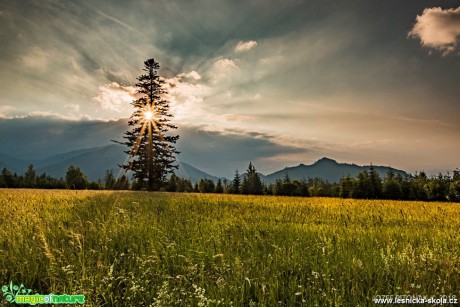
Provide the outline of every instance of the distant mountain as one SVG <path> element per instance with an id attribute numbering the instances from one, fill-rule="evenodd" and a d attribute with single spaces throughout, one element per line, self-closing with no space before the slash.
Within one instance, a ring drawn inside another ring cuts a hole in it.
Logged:
<path id="1" fill-rule="evenodd" d="M 24 166 L 24 161 L 19 159 L 14 158 L 5 154 L 0 153 L 0 169 L 6 168 L 12 172 L 12 173 L 16 172 L 17 173 L 23 173 L 25 170 L 27 166 Z"/>
<path id="2" fill-rule="evenodd" d="M 185 179 L 189 179 L 192 183 L 196 183 L 197 182 L 201 179 L 210 179 L 214 181 L 215 183 L 220 178 L 209 174 L 194 167 L 184 162 L 179 162 L 179 168 L 174 172 L 177 176 Z"/>
<path id="3" fill-rule="evenodd" d="M 122 164 L 126 156 L 122 148 L 118 145 L 108 145 L 106 146 L 74 151 L 62 154 L 43 160 L 35 161 L 37 166 L 37 173 L 40 174 L 45 172 L 52 177 L 64 177 L 69 166 L 72 165 L 80 167 L 84 174 L 91 180 L 103 179 L 105 175 L 106 170 L 113 170 L 116 176 L 119 169 L 118 164 Z"/>
<path id="4" fill-rule="evenodd" d="M 59 178 L 64 177 L 67 170 L 70 165 L 78 166 L 90 180 L 104 179 L 106 170 L 113 170 L 115 177 L 120 170 L 118 164 L 123 164 L 127 156 L 124 152 L 124 148 L 119 145 L 113 144 L 106 146 L 77 150 L 53 156 L 45 159 L 28 161 L 14 158 L 4 154 L 0 154 L 0 169 L 6 168 L 19 174 L 23 174 L 29 164 L 33 164 L 37 174 L 45 173 L 53 177 Z M 217 182 L 218 177 L 211 175 L 196 168 L 184 162 L 178 162 L 179 167 L 175 172 L 177 176 L 184 178 L 189 179 L 194 183 L 201 179 L 207 178 Z"/>
<path id="5" fill-rule="evenodd" d="M 342 177 L 349 175 L 352 177 L 356 177 L 358 173 L 365 170 L 369 170 L 371 166 L 359 166 L 355 164 L 339 163 L 329 158 L 325 157 L 310 165 L 301 164 L 294 167 L 288 167 L 284 169 L 265 176 L 265 183 L 273 183 L 278 179 L 283 179 L 288 174 L 289 178 L 299 180 L 311 178 L 320 178 L 328 181 L 332 183 L 339 182 Z M 382 166 L 372 166 L 379 174 L 381 178 L 384 178 L 390 168 Z M 394 169 L 395 174 L 407 175 L 407 173 L 401 170 Z"/>
<path id="6" fill-rule="evenodd" d="M 56 155 L 45 159 L 28 161 L 14 158 L 0 153 L 0 170 L 5 167 L 11 171 L 19 174 L 23 174 L 29 164 L 33 164 L 38 175 L 44 173 L 57 178 L 64 177 L 67 170 L 70 165 L 79 166 L 90 180 L 104 179 L 106 170 L 113 170 L 115 177 L 120 170 L 118 164 L 123 164 L 127 156 L 124 152 L 124 148 L 120 145 L 113 144 L 104 146 L 72 151 Z M 282 179 L 288 174 L 290 178 L 299 180 L 311 178 L 321 178 L 330 182 L 339 182 L 342 177 L 348 175 L 355 177 L 363 170 L 369 170 L 371 166 L 359 166 L 354 164 L 340 163 L 328 158 L 323 158 L 310 165 L 301 164 L 294 167 L 289 167 L 265 176 L 259 173 L 262 180 L 266 183 L 273 183 L 278 179 Z M 211 175 L 192 166 L 184 162 L 178 162 L 179 167 L 175 172 L 178 177 L 189 179 L 194 183 L 202 179 L 210 179 L 216 182 L 218 177 Z M 385 177 L 389 167 L 379 166 L 373 166 L 382 178 Z M 396 174 L 407 175 L 403 170 L 394 170 Z"/>

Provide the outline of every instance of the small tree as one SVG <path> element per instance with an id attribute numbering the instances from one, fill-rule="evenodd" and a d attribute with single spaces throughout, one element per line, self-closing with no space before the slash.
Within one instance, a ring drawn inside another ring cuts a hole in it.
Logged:
<path id="1" fill-rule="evenodd" d="M 240 178 L 239 173 L 237 168 L 235 171 L 235 174 L 232 182 L 232 186 L 231 193 L 235 194 L 239 194 L 240 192 Z"/>
<path id="2" fill-rule="evenodd" d="M 383 189 L 383 194 L 385 198 L 392 199 L 401 199 L 402 197 L 402 192 L 400 183 L 397 181 L 393 170 L 390 168 L 387 173 L 387 175 L 385 179 L 384 178 Z"/>
<path id="3" fill-rule="evenodd" d="M 106 170 L 105 178 L 104 179 L 105 185 L 105 189 L 109 190 L 114 189 L 114 188 L 116 181 L 112 170 Z"/>
<path id="4" fill-rule="evenodd" d="M 251 162 L 250 163 L 247 170 L 245 176 L 244 174 L 243 182 L 241 186 L 241 193 L 244 194 L 253 194 L 258 195 L 263 194 L 263 185 L 259 175 L 254 167 Z"/>
<path id="5" fill-rule="evenodd" d="M 25 187 L 30 187 L 28 188 L 36 187 L 36 173 L 32 164 L 31 163 L 28 167 L 27 171 L 25 172 L 24 179 L 24 183 Z"/>
<path id="6" fill-rule="evenodd" d="M 219 178 L 216 185 L 215 189 L 215 193 L 223 193 L 224 191 L 224 187 L 223 187 L 221 179 Z"/>
<path id="7" fill-rule="evenodd" d="M 364 170 L 358 174 L 355 187 L 353 191 L 353 198 L 371 198 L 372 192 L 372 184 L 370 180 L 368 171 Z"/>
<path id="8" fill-rule="evenodd" d="M 99 181 L 93 181 L 88 184 L 87 188 L 91 190 L 101 190 L 102 188 L 102 183 Z"/>
<path id="9" fill-rule="evenodd" d="M 193 186 L 190 180 L 189 179 L 179 178 L 178 177 L 176 191 L 179 192 L 192 192 L 193 190 Z"/>
<path id="10" fill-rule="evenodd" d="M 178 181 L 180 180 L 176 174 L 175 176 L 174 172 L 170 177 L 167 184 L 164 188 L 166 191 L 171 192 L 175 192 L 177 191 Z"/>
<path id="11" fill-rule="evenodd" d="M 14 176 L 8 169 L 4 168 L 3 168 L 2 172 L 1 172 L 3 184 L 3 187 L 10 188 L 15 188 L 17 185 L 17 181 Z"/>
<path id="12" fill-rule="evenodd" d="M 215 186 L 214 182 L 210 179 L 201 179 L 198 185 L 199 187 L 199 191 L 202 193 L 214 193 L 215 191 Z"/>
<path id="13" fill-rule="evenodd" d="M 67 188 L 72 189 L 83 189 L 87 188 L 88 184 L 88 180 L 79 167 L 74 167 L 76 166 L 70 165 L 66 173 L 65 179 Z"/>
<path id="14" fill-rule="evenodd" d="M 125 175 L 123 175 L 119 178 L 118 178 L 114 186 L 114 189 L 119 190 L 128 190 L 129 188 L 129 180 L 127 176 Z"/>
<path id="15" fill-rule="evenodd" d="M 281 195 L 290 196 L 291 196 L 295 195 L 296 187 L 294 183 L 291 180 L 288 173 L 286 172 L 282 183 L 281 190 Z M 310 191 L 308 192 L 311 194 L 312 194 Z"/>
<path id="16" fill-rule="evenodd" d="M 350 198 L 353 196 L 354 184 L 354 179 L 352 178 L 349 175 L 344 177 L 340 180 L 340 185 L 339 196 L 342 198 Z"/>
<path id="17" fill-rule="evenodd" d="M 371 164 L 369 172 L 369 178 L 371 185 L 370 199 L 371 198 L 381 198 L 382 196 L 382 182 L 380 177 L 378 173 L 375 169 L 372 164 Z"/>
<path id="18" fill-rule="evenodd" d="M 308 186 L 305 180 L 304 179 L 300 181 L 294 181 L 294 182 L 296 186 L 296 190 L 295 195 L 302 196 L 310 196 L 310 195 L 309 191 Z"/>
<path id="19" fill-rule="evenodd" d="M 447 196 L 448 200 L 453 201 L 460 201 L 460 180 L 458 180 L 450 183 L 448 194 Z"/>
<path id="20" fill-rule="evenodd" d="M 247 174 L 243 174 L 242 182 L 241 183 L 240 189 L 241 194 L 245 194 L 246 195 L 250 194 L 249 189 L 249 183 Z"/>

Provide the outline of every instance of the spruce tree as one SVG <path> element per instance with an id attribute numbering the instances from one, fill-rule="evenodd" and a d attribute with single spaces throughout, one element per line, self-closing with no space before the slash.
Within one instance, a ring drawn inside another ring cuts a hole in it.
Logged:
<path id="1" fill-rule="evenodd" d="M 15 183 L 13 174 L 7 169 L 5 168 L 4 167 L 1 173 L 2 177 L 3 185 L 2 187 L 11 188 L 15 187 L 16 184 Z"/>
<path id="2" fill-rule="evenodd" d="M 243 180 L 243 182 L 241 186 L 241 193 L 244 194 L 250 194 L 259 195 L 263 194 L 263 185 L 259 175 L 256 170 L 254 166 L 253 166 L 251 161 L 249 165 Z"/>
<path id="3" fill-rule="evenodd" d="M 382 191 L 384 197 L 388 199 L 399 199 L 403 196 L 402 195 L 401 187 L 398 181 L 396 180 L 395 175 L 393 169 L 390 168 L 387 173 L 386 179 L 385 177 L 382 187 L 383 191 L 383 193 Z"/>
<path id="4" fill-rule="evenodd" d="M 339 196 L 343 198 L 349 198 L 353 197 L 353 191 L 355 187 L 355 183 L 353 178 L 349 175 L 346 176 L 341 178 L 340 183 L 340 185 Z"/>
<path id="5" fill-rule="evenodd" d="M 232 183 L 232 193 L 235 194 L 239 194 L 240 192 L 240 178 L 239 173 L 237 168 L 235 171 L 235 174 Z"/>
<path id="6" fill-rule="evenodd" d="M 382 182 L 380 177 L 378 173 L 375 169 L 372 164 L 371 164 L 369 172 L 369 178 L 371 185 L 371 189 L 370 198 L 376 199 L 377 198 L 381 198 L 382 196 Z"/>
<path id="7" fill-rule="evenodd" d="M 104 180 L 105 184 L 104 185 L 105 189 L 110 190 L 114 188 L 116 181 L 112 170 L 106 170 L 106 172 Z"/>
<path id="8" fill-rule="evenodd" d="M 222 193 L 224 192 L 224 188 L 223 188 L 221 179 L 219 178 L 216 185 L 215 189 L 215 193 Z"/>
<path id="9" fill-rule="evenodd" d="M 83 189 L 87 188 L 88 184 L 88 181 L 86 177 L 79 167 L 74 166 L 70 165 L 67 170 L 65 178 L 67 188 L 70 189 Z"/>
<path id="10" fill-rule="evenodd" d="M 24 179 L 25 183 L 25 187 L 32 188 L 36 186 L 36 173 L 32 164 L 31 163 L 28 167 L 27 171 L 25 172 Z"/>
<path id="11" fill-rule="evenodd" d="M 132 128 L 125 133 L 124 137 L 127 141 L 118 143 L 126 145 L 129 149 L 126 151 L 131 157 L 130 161 L 122 166 L 125 170 L 133 172 L 133 176 L 136 180 L 138 186 L 147 188 L 149 191 L 158 190 L 165 185 L 168 174 L 179 167 L 175 163 L 175 154 L 179 153 L 175 148 L 175 144 L 179 137 L 178 135 L 173 136 L 167 134 L 171 130 L 178 128 L 169 121 L 173 117 L 169 112 L 169 102 L 162 97 L 167 92 L 164 88 L 164 82 L 157 73 L 160 66 L 154 59 L 148 59 L 144 64 L 144 73 L 137 78 L 138 83 L 136 83 L 137 93 L 141 97 L 131 103 L 135 109 L 128 123 Z"/>

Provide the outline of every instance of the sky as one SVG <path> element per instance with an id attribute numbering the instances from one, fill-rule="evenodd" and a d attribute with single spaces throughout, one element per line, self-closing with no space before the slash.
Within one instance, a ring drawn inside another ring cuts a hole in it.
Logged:
<path id="1" fill-rule="evenodd" d="M 85 1 L 7 0 L 0 4 L 0 152 L 21 158 L 44 157 L 72 150 L 110 144 L 111 139 L 121 139 L 127 119 L 133 111 L 130 103 L 135 97 L 135 83 L 146 59 L 153 58 L 160 63 L 160 75 L 165 79 L 174 123 L 178 126 L 180 159 L 214 175 L 231 177 L 234 169 L 244 170 L 251 160 L 262 174 L 302 163 L 309 164 L 325 156 L 341 162 L 390 166 L 412 172 L 423 170 L 431 172 L 453 170 L 459 167 L 460 137 L 460 1 L 411 0 L 407 1 L 341 0 L 281 1 L 251 0 L 240 1 L 198 0 Z"/>

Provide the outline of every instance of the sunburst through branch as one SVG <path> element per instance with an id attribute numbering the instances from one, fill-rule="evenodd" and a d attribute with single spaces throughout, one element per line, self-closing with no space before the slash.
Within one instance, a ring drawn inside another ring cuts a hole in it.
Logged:
<path id="1" fill-rule="evenodd" d="M 144 111 L 144 117 L 146 121 L 150 121 L 152 119 L 153 115 L 154 114 L 150 111 L 146 111 L 145 113 Z"/>
<path id="2" fill-rule="evenodd" d="M 139 81 L 136 86 L 141 97 L 131 103 L 137 109 L 131 117 L 129 125 L 134 126 L 132 130 L 126 132 L 124 138 L 128 140 L 123 144 L 129 146 L 129 156 L 122 166 L 125 171 L 132 171 L 139 187 L 144 187 L 150 190 L 156 190 L 162 187 L 165 183 L 167 174 L 171 173 L 178 167 L 175 163 L 175 154 L 178 154 L 174 146 L 179 136 L 164 135 L 171 129 L 176 129 L 175 126 L 169 123 L 169 103 L 162 98 L 166 92 L 162 87 L 164 83 L 157 74 L 157 69 L 159 69 L 159 64 L 152 59 L 144 61 L 144 70 L 146 74 L 140 76 L 136 79 Z"/>

